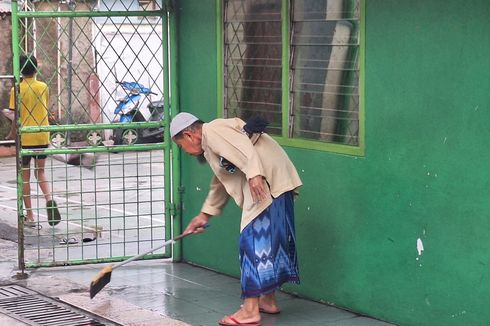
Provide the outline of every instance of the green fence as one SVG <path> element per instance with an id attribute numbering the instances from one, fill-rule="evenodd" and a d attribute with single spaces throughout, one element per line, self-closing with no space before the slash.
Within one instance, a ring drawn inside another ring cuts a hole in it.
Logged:
<path id="1" fill-rule="evenodd" d="M 169 55 L 169 34 L 173 33 L 174 25 L 171 16 L 171 4 L 157 1 L 71 1 L 12 2 L 12 23 L 14 66 L 14 75 L 16 79 L 15 105 L 18 147 L 17 174 L 19 233 L 19 264 L 20 268 L 115 261 L 149 250 L 171 236 L 171 219 L 177 215 L 173 203 L 179 195 L 172 193 L 171 181 L 178 181 L 178 175 L 171 178 L 172 165 L 179 157 L 171 157 L 168 130 L 170 111 L 170 63 L 174 63 L 174 57 Z M 33 55 L 37 60 L 37 81 L 45 84 L 34 83 L 25 75 Z M 48 148 L 28 148 L 35 143 L 31 137 L 42 137 L 43 133 L 49 134 Z M 31 159 L 29 170 L 22 161 L 36 155 L 46 155 L 43 180 L 41 160 Z M 44 108 L 45 117 L 31 109 L 33 98 Z M 149 257 L 171 257 L 170 249 L 162 249 Z M 56 217 L 56 210 L 50 207 L 53 200 L 62 219 L 59 223 L 48 219 Z M 20 63 L 21 56 L 27 56 L 27 63 Z M 35 222 L 24 221 L 32 215 Z"/>

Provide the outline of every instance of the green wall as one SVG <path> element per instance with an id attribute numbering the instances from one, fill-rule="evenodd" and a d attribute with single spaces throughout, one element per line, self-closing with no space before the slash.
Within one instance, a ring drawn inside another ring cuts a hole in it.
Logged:
<path id="1" fill-rule="evenodd" d="M 457 0 L 366 0 L 365 110 L 366 114 L 366 157 L 354 157 L 319 151 L 285 148 L 296 165 L 304 183 L 296 208 L 297 235 L 302 282 L 300 286 L 288 286 L 287 290 L 295 292 L 302 296 L 403 325 L 487 325 L 490 321 L 490 236 L 490 127 L 490 59 L 490 2 L 486 0 L 461 1 Z M 184 0 L 179 2 L 179 67 L 181 109 L 194 112 L 206 121 L 217 116 L 215 0 Z M 237 248 L 239 221 L 239 210 L 230 202 L 223 215 L 214 219 L 211 227 L 205 234 L 186 239 L 183 244 L 184 260 L 235 276 L 239 274 Z M 205 196 L 211 175 L 211 170 L 183 154 L 182 171 L 184 187 L 184 225 L 197 213 Z M 420 257 L 417 250 L 417 239 L 421 240 L 425 249 Z"/>

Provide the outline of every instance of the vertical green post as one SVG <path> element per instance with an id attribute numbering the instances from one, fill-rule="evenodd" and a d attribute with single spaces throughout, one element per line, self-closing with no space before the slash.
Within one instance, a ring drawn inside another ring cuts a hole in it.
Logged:
<path id="1" fill-rule="evenodd" d="M 16 146 L 16 162 L 17 184 L 17 204 L 18 226 L 18 268 L 24 273 L 25 266 L 24 253 L 23 212 L 23 192 L 22 190 L 23 184 L 21 158 L 20 118 L 19 111 L 19 98 L 18 98 L 20 79 L 20 65 L 19 61 L 20 55 L 20 44 L 18 10 L 18 4 L 16 0 L 11 2 L 12 22 L 12 33 L 13 73 L 15 80 L 14 92 L 16 97 L 15 102 L 15 120 L 17 125 Z"/>
<path id="2" fill-rule="evenodd" d="M 167 1 L 165 7 L 162 12 L 162 45 L 164 88 L 164 115 L 165 119 L 164 134 L 164 140 L 166 144 L 164 151 L 164 176 L 165 216 L 165 238 L 170 239 L 172 235 L 171 234 L 172 214 L 174 210 L 172 208 L 172 192 L 171 175 L 172 171 L 171 166 L 171 161 L 170 148 L 171 144 L 169 126 L 170 108 L 169 65 L 169 43 L 168 31 L 169 27 L 168 12 L 169 1 Z"/>
<path id="3" fill-rule="evenodd" d="M 290 86 L 289 83 L 289 33 L 290 26 L 289 13 L 290 10 L 289 5 L 289 0 L 282 0 L 281 7 L 281 37 L 282 49 L 281 53 L 282 57 L 281 63 L 282 67 L 282 80 L 281 84 L 282 92 L 281 108 L 282 112 L 282 137 L 287 138 L 289 137 L 289 91 Z"/>
<path id="4" fill-rule="evenodd" d="M 224 34 L 223 25 L 223 11 L 222 0 L 216 0 L 216 31 L 217 63 L 217 69 L 216 67 L 217 75 L 217 117 L 223 117 L 224 114 L 223 109 L 224 90 L 223 71 L 223 32 Z"/>
<path id="5" fill-rule="evenodd" d="M 172 115 L 166 115 L 166 124 L 167 122 L 166 130 L 169 130 L 169 124 L 171 117 L 179 112 L 178 78 L 177 66 L 178 48 L 177 21 L 176 12 L 173 7 L 168 7 L 169 32 L 170 42 L 169 50 L 170 62 L 169 69 L 171 87 L 170 85 L 171 111 Z M 174 210 L 172 218 L 173 228 L 173 234 L 180 234 L 182 231 L 182 209 L 181 192 L 180 159 L 180 151 L 177 145 L 170 140 L 170 133 L 168 133 L 169 150 L 170 148 L 172 160 L 171 164 L 173 199 L 173 204 Z M 174 244 L 172 258 L 173 261 L 182 261 L 182 242 L 178 242 Z"/>
<path id="6" fill-rule="evenodd" d="M 361 152 L 360 155 L 365 155 L 365 108 L 364 110 L 365 102 L 365 68 L 364 64 L 365 56 L 365 19 L 366 15 L 365 6 L 365 0 L 361 0 L 360 17 L 360 49 L 359 68 L 360 70 L 359 83 L 359 142 L 358 146 L 359 146 Z"/>

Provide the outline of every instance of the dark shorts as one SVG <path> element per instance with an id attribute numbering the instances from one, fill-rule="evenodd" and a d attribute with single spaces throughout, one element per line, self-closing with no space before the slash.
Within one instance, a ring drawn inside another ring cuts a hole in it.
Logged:
<path id="1" fill-rule="evenodd" d="M 37 160 L 38 159 L 46 159 L 47 157 L 47 155 L 41 154 L 42 155 L 38 155 L 26 156 L 22 157 L 22 166 L 25 167 L 30 165 L 30 162 L 32 157 Z M 48 148 L 48 145 L 38 145 L 34 146 L 22 146 L 23 149 L 43 149 Z"/>

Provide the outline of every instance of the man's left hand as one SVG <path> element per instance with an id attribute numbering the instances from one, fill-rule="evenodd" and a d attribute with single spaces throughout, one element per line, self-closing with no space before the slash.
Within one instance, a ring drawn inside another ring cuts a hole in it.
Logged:
<path id="1" fill-rule="evenodd" d="M 257 203 L 266 198 L 267 196 L 264 179 L 261 175 L 258 175 L 248 180 L 249 184 L 250 190 L 252 197 L 254 203 Z"/>

